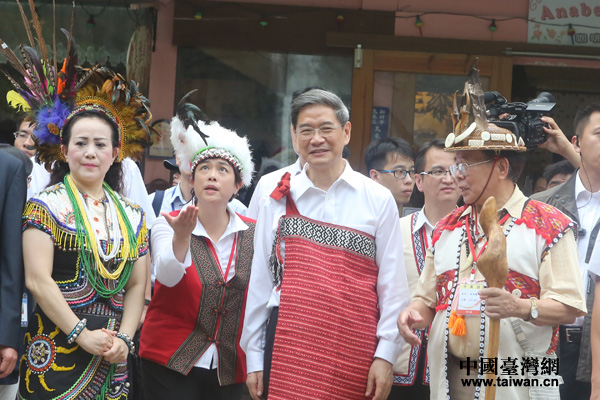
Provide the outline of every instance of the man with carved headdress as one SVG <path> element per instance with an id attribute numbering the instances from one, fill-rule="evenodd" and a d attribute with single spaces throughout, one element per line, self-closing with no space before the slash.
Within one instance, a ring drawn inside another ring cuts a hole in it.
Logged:
<path id="1" fill-rule="evenodd" d="M 431 325 L 428 348 L 431 399 L 467 399 L 482 398 L 486 386 L 480 382 L 469 385 L 464 379 L 484 377 L 486 365 L 498 374 L 496 398 L 527 399 L 533 397 L 558 398 L 558 363 L 554 354 L 558 332 L 556 325 L 572 321 L 586 310 L 578 267 L 573 222 L 557 209 L 525 197 L 515 183 L 523 167 L 524 161 L 519 153 L 525 150 L 523 141 L 510 132 L 487 122 L 477 70 L 473 69 L 465 86 L 462 110 L 455 112 L 455 131 L 446 138 L 446 150 L 455 152 L 455 163 L 450 170 L 466 203 L 441 220 L 433 231 L 432 248 L 428 251 L 425 264 L 411 305 L 401 312 L 398 322 L 400 332 L 407 342 L 414 345 L 420 342 L 410 329 Z M 490 195 L 496 198 L 498 222 L 506 237 L 508 276 L 503 288 L 488 287 L 476 263 L 488 243 L 478 220 L 482 205 Z M 497 362 L 486 360 L 489 343 L 489 320 L 500 319 L 500 341 Z M 515 386 L 514 378 L 526 378 L 531 386 Z"/>

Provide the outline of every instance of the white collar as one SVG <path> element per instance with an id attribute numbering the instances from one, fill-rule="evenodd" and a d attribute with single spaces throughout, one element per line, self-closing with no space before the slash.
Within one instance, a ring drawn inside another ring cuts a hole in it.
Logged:
<path id="1" fill-rule="evenodd" d="M 240 216 L 231 209 L 228 203 L 227 210 L 230 217 L 227 227 L 222 236 L 219 240 L 233 233 L 236 233 L 240 231 L 246 230 L 250 227 L 242 220 Z M 196 225 L 192 233 L 193 235 L 198 236 L 202 236 L 210 239 L 205 229 L 199 220 L 197 220 Z M 192 206 L 192 202 L 188 202 L 182 209 L 182 211 L 188 207 Z"/>
<path id="2" fill-rule="evenodd" d="M 182 204 L 186 204 L 187 203 L 182 194 L 181 188 L 179 182 L 174 188 L 173 192 L 172 193 L 170 201 L 171 201 L 171 205 L 173 203 L 175 199 L 179 198 L 179 199 Z"/>
<path id="3" fill-rule="evenodd" d="M 582 181 L 581 176 L 580 174 L 581 170 L 578 170 L 575 185 L 575 198 L 576 202 L 580 200 L 585 200 L 586 202 L 589 198 L 594 196 L 594 195 L 598 196 L 598 191 L 594 193 L 592 193 L 586 189 Z"/>
<path id="4" fill-rule="evenodd" d="M 418 216 L 416 222 L 412 231 L 413 234 L 417 232 L 419 230 L 426 224 L 432 230 L 435 228 L 430 222 L 425 214 L 424 207 L 419 211 Z"/>
<path id="5" fill-rule="evenodd" d="M 289 171 L 292 176 L 295 176 L 301 173 L 303 169 L 300 165 L 300 161 L 298 157 L 297 160 L 289 167 Z"/>
<path id="6" fill-rule="evenodd" d="M 290 186 L 296 198 L 299 198 L 310 189 L 323 190 L 316 187 L 310 179 L 307 174 L 308 163 L 306 163 L 301 173 L 295 176 L 292 176 L 292 180 Z M 339 184 L 338 182 L 344 182 L 353 188 L 358 190 L 361 188 L 361 184 L 359 180 L 353 178 L 353 174 L 354 172 L 349 163 L 344 159 L 345 167 L 340 177 L 330 186 L 330 189 Z"/>

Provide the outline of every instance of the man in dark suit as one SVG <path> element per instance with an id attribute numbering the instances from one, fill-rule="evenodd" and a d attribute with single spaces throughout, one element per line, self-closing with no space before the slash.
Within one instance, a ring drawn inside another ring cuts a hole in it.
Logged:
<path id="1" fill-rule="evenodd" d="M 25 201 L 27 186 L 27 177 L 24 164 L 17 158 L 4 151 L 0 151 L 0 379 L 8 376 L 14 369 L 17 359 L 17 349 L 22 339 L 19 333 L 21 304 L 24 282 L 21 234 L 21 216 Z M 0 398 L 10 389 L 9 384 L 17 382 L 3 382 L 0 386 Z"/>

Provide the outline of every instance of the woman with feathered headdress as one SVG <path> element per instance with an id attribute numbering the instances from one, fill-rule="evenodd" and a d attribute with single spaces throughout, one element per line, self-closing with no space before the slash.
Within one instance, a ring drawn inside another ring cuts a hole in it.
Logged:
<path id="1" fill-rule="evenodd" d="M 27 347 L 20 364 L 20 383 L 18 399 L 127 399 L 129 391 L 126 356 L 134 351 L 133 337 L 143 309 L 146 274 L 147 233 L 144 214 L 140 208 L 119 194 L 122 183 L 120 161 L 125 157 L 139 153 L 148 142 L 146 125 L 151 119 L 147 100 L 138 92 L 136 84 L 107 69 L 82 70 L 76 66 L 77 54 L 70 33 L 68 54 L 60 70 L 49 62 L 34 4 L 29 0 L 40 49 L 39 53 L 32 38 L 31 47 L 21 46 L 23 62 L 0 40 L 0 48 L 18 74 L 8 77 L 17 90 L 7 96 L 13 106 L 28 111 L 36 123 L 35 132 L 40 159 L 53 167 L 51 186 L 28 201 L 23 214 L 23 253 L 27 286 L 37 301 L 25 338 Z"/>

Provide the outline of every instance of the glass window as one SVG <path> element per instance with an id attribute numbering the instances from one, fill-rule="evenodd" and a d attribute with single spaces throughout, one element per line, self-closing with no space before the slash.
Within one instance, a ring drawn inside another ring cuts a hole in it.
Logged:
<path id="1" fill-rule="evenodd" d="M 222 125 L 248 137 L 251 143 L 258 173 L 261 167 L 261 160 L 270 159 L 262 166 L 269 172 L 292 163 L 297 159 L 291 143 L 290 132 L 290 105 L 293 92 L 309 86 L 317 86 L 331 90 L 338 94 L 346 105 L 350 106 L 353 64 L 353 56 L 325 55 L 308 55 L 230 50 L 221 50 L 178 47 L 176 95 L 177 101 L 190 90 L 199 89 L 192 96 L 190 101 L 202 108 L 209 118 L 216 120 Z"/>
<path id="2" fill-rule="evenodd" d="M 373 113 L 377 121 L 373 121 L 372 134 L 372 140 L 387 136 L 403 138 L 416 146 L 436 138 L 444 138 L 453 130 L 451 117 L 454 91 L 459 90 L 459 104 L 465 81 L 465 76 L 402 73 L 376 71 L 375 75 Z M 489 77 L 481 77 L 482 88 L 485 92 L 489 87 Z"/>

